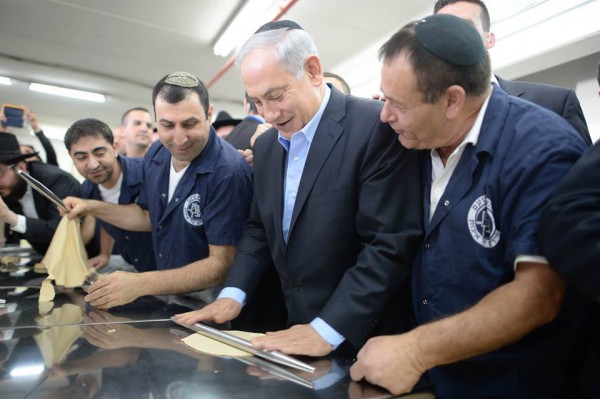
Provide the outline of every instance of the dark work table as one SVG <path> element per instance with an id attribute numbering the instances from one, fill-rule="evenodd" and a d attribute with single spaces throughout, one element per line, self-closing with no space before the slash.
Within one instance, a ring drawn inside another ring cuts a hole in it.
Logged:
<path id="1" fill-rule="evenodd" d="M 352 360 L 331 356 L 317 359 L 307 358 L 300 359 L 316 367 L 315 373 L 303 372 L 272 364 L 264 364 L 252 357 L 242 359 L 208 356 L 188 347 L 180 340 L 193 332 L 168 320 L 172 315 L 201 307 L 202 303 L 186 296 L 143 297 L 130 304 L 105 311 L 95 309 L 83 301 L 85 293 L 80 289 L 58 289 L 55 301 L 41 305 L 38 301 L 39 287 L 45 275 L 36 274 L 29 268 L 21 268 L 19 273 L 0 272 L 0 299 L 7 301 L 0 305 L 0 399 L 20 398 L 203 398 L 329 398 L 390 398 L 390 393 L 365 383 L 352 382 L 347 374 Z M 409 395 L 410 397 L 431 398 L 429 393 Z"/>

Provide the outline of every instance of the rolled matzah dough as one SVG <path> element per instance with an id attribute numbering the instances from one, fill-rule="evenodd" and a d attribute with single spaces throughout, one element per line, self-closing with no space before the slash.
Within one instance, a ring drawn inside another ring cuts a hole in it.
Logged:
<path id="1" fill-rule="evenodd" d="M 215 340 L 199 333 L 195 333 L 181 340 L 187 345 L 198 351 L 209 355 L 231 357 L 252 356 L 252 354 Z M 230 331 L 223 331 L 232 335 L 249 340 L 255 337 L 264 335 L 265 334 L 232 330 Z"/>
<path id="2" fill-rule="evenodd" d="M 79 219 L 70 219 L 66 216 L 63 216 L 55 233 L 45 256 L 42 261 L 48 272 L 48 277 L 42 284 L 39 300 L 40 302 L 53 300 L 55 294 L 53 286 L 50 282 L 54 280 L 55 284 L 66 287 L 74 287 L 81 286 L 90 272 L 87 266 L 87 254 L 82 240 Z"/>

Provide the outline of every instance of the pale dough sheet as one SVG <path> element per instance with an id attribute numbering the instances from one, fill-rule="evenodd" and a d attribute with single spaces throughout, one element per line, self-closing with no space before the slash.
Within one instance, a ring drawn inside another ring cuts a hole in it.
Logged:
<path id="1" fill-rule="evenodd" d="M 198 351 L 209 355 L 218 356 L 233 357 L 252 356 L 252 354 L 238 349 L 229 345 L 222 343 L 199 333 L 195 333 L 181 340 L 188 346 Z M 249 340 L 255 337 L 265 335 L 261 333 L 255 333 L 243 331 L 229 330 L 231 331 L 223 331 L 230 334 L 244 339 Z"/>
<path id="2" fill-rule="evenodd" d="M 55 293 L 50 280 L 54 280 L 56 285 L 68 287 L 74 287 L 81 286 L 90 272 L 87 266 L 88 257 L 82 240 L 79 219 L 70 219 L 64 215 L 55 233 L 45 256 L 42 261 L 48 272 L 48 277 L 42 284 L 39 301 L 53 301 Z"/>

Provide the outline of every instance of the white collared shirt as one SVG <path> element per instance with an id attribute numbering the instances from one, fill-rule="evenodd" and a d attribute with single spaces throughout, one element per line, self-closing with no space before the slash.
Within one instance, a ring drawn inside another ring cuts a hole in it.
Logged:
<path id="1" fill-rule="evenodd" d="M 21 205 L 24 215 L 17 215 L 17 222 L 13 228 L 11 225 L 11 230 L 15 231 L 19 233 L 24 234 L 27 230 L 26 217 L 37 219 L 39 219 L 39 216 L 36 210 L 33 195 L 32 188 L 28 185 L 25 193 L 22 198 L 18 201 Z"/>

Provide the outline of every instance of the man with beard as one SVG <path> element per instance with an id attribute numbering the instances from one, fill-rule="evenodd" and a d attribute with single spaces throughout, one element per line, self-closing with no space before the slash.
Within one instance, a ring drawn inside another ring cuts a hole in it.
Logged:
<path id="1" fill-rule="evenodd" d="M 120 156 L 112 133 L 108 125 L 96 119 L 83 119 L 74 123 L 67 131 L 64 139 L 66 147 L 78 172 L 87 179 L 83 182 L 81 189 L 84 198 L 96 199 L 115 204 L 130 204 L 135 202 L 139 194 L 142 182 L 143 158 L 131 158 Z M 134 232 L 118 228 L 110 224 L 99 221 L 96 231 L 99 235 L 100 245 L 100 254 L 90 260 L 89 265 L 97 269 L 103 268 L 110 264 L 110 270 L 121 269 L 131 271 L 144 271 L 157 269 L 152 246 L 152 237 L 150 232 Z M 116 244 L 116 253 L 121 256 L 110 257 Z"/>
<path id="2" fill-rule="evenodd" d="M 36 191 L 32 190 L 22 178 L 17 175 L 18 170 L 28 173 L 51 190 L 60 198 L 80 194 L 80 186 L 76 179 L 66 172 L 53 165 L 39 162 L 28 162 L 24 160 L 33 154 L 22 154 L 16 137 L 12 133 L 2 132 L 0 138 L 0 221 L 9 243 L 18 243 L 20 239 L 26 239 L 39 254 L 45 254 L 61 218 L 56 206 Z"/>

